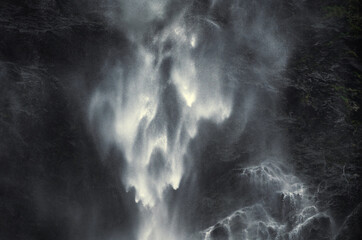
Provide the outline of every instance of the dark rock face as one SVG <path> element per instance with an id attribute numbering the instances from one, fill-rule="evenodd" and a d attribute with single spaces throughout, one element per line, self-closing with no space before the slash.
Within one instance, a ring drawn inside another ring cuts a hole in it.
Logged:
<path id="1" fill-rule="evenodd" d="M 216 226 L 215 226 L 214 230 L 211 232 L 210 237 L 213 240 L 219 240 L 228 239 L 229 235 L 227 230 L 224 226 L 218 225 Z"/>
<path id="2" fill-rule="evenodd" d="M 319 216 L 312 218 L 301 225 L 297 232 L 291 234 L 291 238 L 292 240 L 295 235 L 295 239 L 302 239 L 321 240 L 325 240 L 333 238 L 330 232 L 331 228 L 331 224 L 330 220 L 327 216 L 319 215 Z"/>
<path id="3" fill-rule="evenodd" d="M 104 73 L 104 62 L 112 66 L 120 57 L 130 56 L 129 43 L 123 35 L 109 26 L 96 10 L 96 1 L 60 1 L 56 0 L 38 1 L 7 1 L 1 3 L 0 16 L 0 239 L 111 239 L 121 235 L 129 239 L 135 239 L 137 209 L 132 191 L 126 192 L 118 177 L 123 168 L 123 154 L 114 149 L 107 155 L 102 156 L 96 134 L 89 130 L 85 116 L 89 94 L 100 81 Z M 302 224 L 298 234 L 305 239 L 331 239 L 330 229 L 338 228 L 336 240 L 352 240 L 361 237 L 362 115 L 362 95 L 361 34 L 355 19 L 361 18 L 358 0 L 348 1 L 336 1 L 308 0 L 300 4 L 275 6 L 275 12 L 293 26 L 288 33 L 295 43 L 294 50 L 285 74 L 288 84 L 282 87 L 279 113 L 282 117 L 277 119 L 278 131 L 286 132 L 288 140 L 286 147 L 290 152 L 290 164 L 294 167 L 296 175 L 305 183 L 319 209 L 332 215 L 334 222 L 322 214 Z M 250 128 L 234 146 L 226 146 L 221 139 L 190 147 L 206 147 L 198 171 L 201 188 L 198 205 L 189 208 L 189 201 L 184 203 L 185 209 L 192 209 L 190 219 L 194 219 L 197 231 L 208 226 L 238 208 L 240 199 L 255 198 L 259 196 L 244 196 L 247 189 L 238 175 L 233 170 L 252 153 L 262 148 L 253 143 L 254 130 Z M 241 236 L 241 231 L 246 228 L 245 216 L 237 214 L 230 224 L 230 231 L 235 236 Z M 228 239 L 229 231 L 223 225 L 216 225 L 210 235 L 211 239 Z M 287 212 L 291 211 L 287 196 L 274 196 L 279 208 Z M 219 25 L 225 27 L 229 25 L 227 14 L 221 11 L 214 13 Z M 149 169 L 158 178 L 158 168 L 163 165 L 163 157 L 155 153 L 154 168 Z M 200 132 L 206 136 L 214 134 L 209 123 L 205 123 Z M 287 220 L 288 215 L 276 209 L 272 214 L 275 218 Z M 178 110 L 169 108 L 169 117 L 174 123 L 178 115 Z M 275 236 L 274 230 L 260 225 L 265 236 Z M 202 12 L 204 1 L 195 1 L 195 8 Z M 267 113 L 262 116 L 269 116 L 268 109 L 271 105 L 265 104 Z M 267 104 L 269 96 L 263 99 Z M 222 135 L 216 132 L 214 138 Z M 164 98 L 170 98 L 166 92 Z M 224 161 L 226 155 L 230 160 Z"/>
<path id="4" fill-rule="evenodd" d="M 341 228 L 335 240 L 359 239 L 362 233 L 361 227 L 362 223 L 362 206 L 360 203 L 346 219 Z"/>
<path id="5" fill-rule="evenodd" d="M 350 19 L 360 15 L 358 1 L 341 2 L 337 1 L 314 1 L 321 5 L 313 9 L 310 19 L 300 25 L 298 30 L 301 34 L 297 35 L 301 40 L 296 46 L 295 51 L 287 71 L 291 83 L 284 91 L 285 98 L 284 102 L 285 110 L 289 116 L 289 122 L 285 126 L 288 130 L 291 152 L 297 175 L 307 182 L 318 204 L 319 208 L 330 211 L 338 225 L 342 223 L 345 218 L 361 201 L 362 190 L 360 185 L 362 169 L 361 160 L 361 107 L 362 100 L 361 96 L 362 83 L 360 75 L 361 67 L 361 50 L 358 43 L 361 39 L 361 32 L 354 30 L 354 22 Z M 334 12 L 338 10 L 347 10 L 344 14 L 339 15 Z"/>
<path id="6" fill-rule="evenodd" d="M 109 166 L 102 164 L 97 153 L 97 143 L 93 142 L 84 120 L 84 110 L 82 106 L 85 102 L 87 89 L 91 89 L 100 73 L 100 62 L 104 55 L 104 50 L 111 48 L 115 43 L 123 42 L 122 37 L 113 35 L 104 25 L 85 18 L 80 14 L 76 16 L 72 11 L 76 10 L 71 2 L 63 3 L 56 1 L 2 1 L 0 9 L 0 175 L 0 239 L 87 239 L 108 237 L 123 232 L 132 239 L 131 227 L 133 220 L 129 210 L 134 207 L 133 197 L 126 195 L 119 182 L 118 177 L 120 167 L 116 160 L 123 157 L 117 152 L 107 158 L 112 159 Z M 73 92 L 78 83 L 83 85 L 85 92 Z"/>

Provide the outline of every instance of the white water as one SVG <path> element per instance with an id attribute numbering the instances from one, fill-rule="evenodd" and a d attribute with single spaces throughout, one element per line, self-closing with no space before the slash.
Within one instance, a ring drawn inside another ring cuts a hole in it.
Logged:
<path id="1" fill-rule="evenodd" d="M 291 240 L 314 239 L 331 239 L 331 222 L 329 217 L 324 213 L 320 213 L 308 194 L 304 186 L 295 176 L 286 173 L 280 168 L 280 163 L 273 161 L 266 161 L 257 166 L 249 167 L 241 170 L 240 175 L 240 181 L 245 181 L 253 191 L 254 197 L 254 203 L 249 206 L 239 209 L 226 218 L 221 220 L 216 225 L 206 229 L 203 233 L 204 240 L 221 239 L 230 240 L 243 239 L 247 240 L 256 239 L 287 239 Z"/>
<path id="2" fill-rule="evenodd" d="M 100 86 L 92 96 L 89 109 L 89 119 L 92 124 L 101 118 L 102 124 L 98 126 L 104 152 L 113 144 L 122 151 L 126 160 L 126 169 L 122 177 L 124 185 L 135 190 L 135 200 L 139 205 L 141 216 L 138 232 L 138 240 L 186 239 L 177 229 L 177 216 L 170 214 L 164 196 L 165 190 L 169 188 L 178 189 L 185 171 L 193 171 L 193 169 L 185 169 L 185 161 L 198 161 L 188 156 L 189 142 L 198 135 L 199 120 L 206 120 L 220 125 L 231 117 L 235 110 L 233 137 L 239 137 L 249 121 L 262 122 L 269 119 L 256 119 L 252 115 L 262 102 L 254 91 L 260 89 L 277 92 L 276 85 L 286 64 L 288 56 L 288 49 L 282 36 L 278 36 L 278 23 L 268 15 L 268 1 L 211 1 L 205 12 L 195 13 L 191 0 L 176 6 L 171 18 L 168 13 L 172 7 L 172 1 L 163 0 L 149 1 L 142 0 L 136 1 L 127 0 L 119 2 L 123 11 L 119 17 L 114 11 L 107 11 L 107 16 L 116 27 L 127 36 L 133 55 L 128 62 L 122 61 L 109 71 L 106 87 Z M 271 162 L 267 161 L 258 166 L 245 168 L 239 176 L 250 185 L 250 194 L 256 194 L 253 204 L 240 209 L 202 233 L 203 239 L 211 239 L 213 230 L 222 227 L 225 236 L 217 239 L 301 239 L 310 221 L 317 219 L 318 211 L 305 195 L 305 189 L 298 179 L 286 173 L 279 168 L 279 160 Z M 229 23 L 219 22 L 212 13 L 224 7 L 228 12 Z M 257 154 L 265 157 L 270 153 L 279 155 L 279 148 L 273 148 Z M 106 108 L 111 110 L 113 116 L 103 115 Z M 260 142 L 265 141 L 263 132 L 260 132 Z M 235 94 L 245 93 L 242 97 Z M 241 105 L 233 101 L 242 101 Z"/>
<path id="3" fill-rule="evenodd" d="M 127 170 L 123 180 L 127 188 L 134 188 L 136 192 L 135 202 L 139 202 L 143 217 L 138 239 L 177 239 L 170 230 L 169 220 L 163 199 L 163 191 L 170 186 L 174 189 L 178 189 L 183 173 L 183 163 L 189 142 L 197 133 L 197 126 L 200 119 L 207 119 L 219 124 L 231 114 L 232 94 L 224 95 L 222 87 L 221 67 L 217 59 L 211 60 L 192 56 L 194 50 L 198 45 L 198 34 L 197 29 L 189 29 L 184 21 L 184 15 L 183 11 L 167 27 L 157 34 L 153 35 L 152 42 L 145 46 L 143 42 L 132 38 L 137 58 L 126 77 L 124 71 L 128 66 L 119 66 L 114 72 L 115 86 L 113 94 L 99 90 L 94 94 L 90 106 L 90 120 L 106 104 L 110 105 L 114 112 L 114 119 L 106 130 L 105 141 L 114 142 L 123 150 L 127 161 Z M 172 58 L 173 62 L 170 72 L 169 79 L 162 79 L 162 62 L 168 58 Z M 170 86 L 176 89 L 173 103 L 164 102 L 171 100 L 164 98 L 165 91 L 170 90 Z M 178 110 L 176 122 L 171 122 L 170 110 L 164 107 L 168 104 Z M 173 46 L 168 50 L 166 44 L 171 42 Z M 154 11 L 150 3 L 150 12 Z M 157 7 L 156 11 L 163 11 Z"/>

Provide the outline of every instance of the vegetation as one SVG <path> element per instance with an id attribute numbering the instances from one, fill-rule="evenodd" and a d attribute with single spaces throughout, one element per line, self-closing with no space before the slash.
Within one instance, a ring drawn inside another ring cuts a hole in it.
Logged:
<path id="1" fill-rule="evenodd" d="M 348 29 L 349 27 L 347 34 L 350 36 L 357 37 L 361 37 L 362 35 L 362 18 L 361 11 L 362 1 L 360 0 L 349 0 L 342 3 L 344 4 L 341 5 L 333 5 L 324 7 L 325 15 L 326 18 L 336 18 L 345 20 L 348 25 Z"/>

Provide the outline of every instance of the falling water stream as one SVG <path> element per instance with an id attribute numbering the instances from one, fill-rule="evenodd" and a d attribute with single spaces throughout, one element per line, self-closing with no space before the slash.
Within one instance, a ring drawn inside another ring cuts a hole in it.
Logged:
<path id="1" fill-rule="evenodd" d="M 209 122 L 220 128 L 227 126 L 229 130 L 225 132 L 228 144 L 234 143 L 251 127 L 256 135 L 249 140 L 255 143 L 248 165 L 234 169 L 248 191 L 240 200 L 241 208 L 237 209 L 197 235 L 200 239 L 311 239 L 321 233 L 329 237 L 329 217 L 324 213 L 320 213 L 302 183 L 286 166 L 281 134 L 274 133 L 273 118 L 277 118 L 278 86 L 284 81 L 282 75 L 287 63 L 290 45 L 284 35 L 277 8 L 284 1 L 250 0 L 177 1 L 160 0 L 148 1 L 144 0 L 132 1 L 118 1 L 123 11 L 119 14 L 110 10 L 106 15 L 118 29 L 125 34 L 132 47 L 132 56 L 111 67 L 105 81 L 107 87 L 101 86 L 94 92 L 89 107 L 89 119 L 92 124 L 101 115 L 105 124 L 97 125 L 104 146 L 115 145 L 123 152 L 126 164 L 121 179 L 127 189 L 134 189 L 140 213 L 138 236 L 139 240 L 189 239 L 188 233 L 182 233 L 175 220 L 179 217 L 169 210 L 166 191 L 171 188 L 177 192 L 182 181 L 194 170 L 192 162 L 198 161 L 190 151 L 190 143 L 198 137 L 200 122 Z M 105 108 L 111 109 L 112 116 L 102 115 Z"/>

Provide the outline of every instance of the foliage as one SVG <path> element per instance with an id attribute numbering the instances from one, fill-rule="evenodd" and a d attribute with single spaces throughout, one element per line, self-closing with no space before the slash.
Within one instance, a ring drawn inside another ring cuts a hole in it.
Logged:
<path id="1" fill-rule="evenodd" d="M 341 19 L 345 20 L 348 24 L 349 29 L 348 34 L 349 35 L 355 37 L 361 37 L 362 35 L 362 19 L 361 10 L 362 0 L 347 0 L 349 1 L 344 1 L 342 5 L 333 5 L 324 7 L 325 15 L 326 18 L 334 18 Z"/>
<path id="2" fill-rule="evenodd" d="M 347 88 L 343 86 L 339 85 L 333 85 L 334 90 L 339 93 L 340 98 L 343 100 L 347 108 L 351 111 L 358 111 L 359 109 L 359 108 L 358 104 L 354 101 L 351 99 L 357 96 L 359 94 L 361 94 L 362 93 L 358 90 L 350 88 Z"/>

